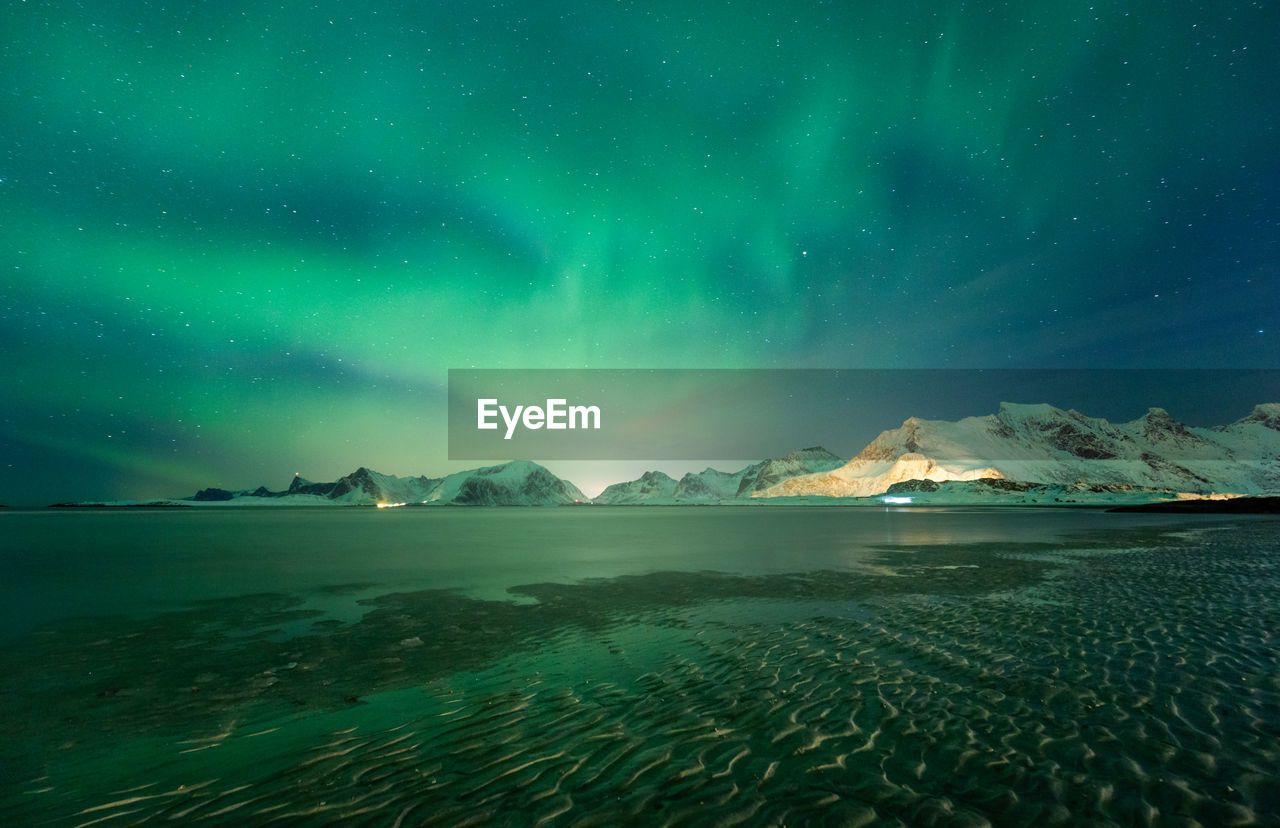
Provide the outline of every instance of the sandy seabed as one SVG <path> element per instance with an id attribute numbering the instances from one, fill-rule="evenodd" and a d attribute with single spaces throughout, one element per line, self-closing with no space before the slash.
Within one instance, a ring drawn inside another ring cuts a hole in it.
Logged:
<path id="1" fill-rule="evenodd" d="M 357 623 L 318 619 L 287 596 L 250 596 L 147 619 L 92 619 L 50 627 L 0 653 L 6 667 L 0 721 L 10 745 L 0 766 L 0 818 L 8 824 L 726 825 L 1280 824 L 1280 523 L 1261 519 L 1080 535 L 1058 543 L 886 547 L 880 565 L 852 570 L 756 576 L 666 572 L 573 584 L 535 584 L 518 589 L 519 602 L 483 601 L 439 590 L 371 598 Z"/>

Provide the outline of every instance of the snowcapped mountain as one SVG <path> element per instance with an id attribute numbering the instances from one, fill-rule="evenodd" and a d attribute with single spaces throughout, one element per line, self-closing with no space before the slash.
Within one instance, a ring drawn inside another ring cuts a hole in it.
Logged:
<path id="1" fill-rule="evenodd" d="M 594 499 L 593 503 L 607 505 L 617 505 L 641 503 L 658 504 L 675 503 L 675 492 L 678 485 L 677 481 L 661 471 L 648 471 L 636 480 L 612 484 L 606 488 Z"/>
<path id="2" fill-rule="evenodd" d="M 648 471 L 637 480 L 610 485 L 593 502 L 599 504 L 663 504 L 742 503 L 757 498 L 858 498 L 885 494 L 910 495 L 924 502 L 965 503 L 1137 502 L 1157 496 L 1280 493 L 1280 403 L 1259 404 L 1249 415 L 1229 425 L 1209 428 L 1187 426 L 1157 407 L 1135 421 L 1119 424 L 1050 406 L 1001 403 L 998 413 L 951 422 L 909 418 L 898 428 L 883 432 L 848 463 L 821 447 L 810 447 L 730 473 L 710 468 L 675 479 L 659 471 Z M 331 483 L 314 483 L 296 475 L 286 491 L 204 489 L 184 502 L 251 505 L 367 505 L 397 503 L 437 505 L 553 505 L 588 501 L 579 489 L 534 462 L 516 461 L 441 477 L 391 477 L 363 467 Z M 155 501 L 166 506 L 185 501 Z"/>
<path id="3" fill-rule="evenodd" d="M 699 473 L 687 473 L 678 481 L 660 471 L 649 471 L 636 480 L 610 485 L 592 502 L 603 505 L 648 504 L 716 503 L 751 497 L 754 493 L 795 475 L 826 471 L 840 467 L 844 461 L 822 447 L 811 447 L 787 454 L 784 458 L 769 459 L 732 473 L 709 468 Z"/>
<path id="4" fill-rule="evenodd" d="M 1176 421 L 1163 409 L 1151 408 L 1145 416 L 1122 425 L 1045 405 L 1002 404 L 997 414 L 951 422 L 908 419 L 899 428 L 883 432 L 846 465 L 828 472 L 791 477 L 754 495 L 758 497 L 800 496 L 863 497 L 884 493 L 913 479 L 938 483 L 992 479 L 1049 486 L 1163 490 L 1192 493 L 1228 492 L 1248 494 L 1280 490 L 1280 404 L 1258 405 L 1250 415 L 1227 426 L 1194 429 Z"/>
<path id="5" fill-rule="evenodd" d="M 456 473 L 443 478 L 399 477 L 382 474 L 363 467 L 333 482 L 313 483 L 297 475 L 284 492 L 272 492 L 262 487 L 253 491 L 230 492 L 218 489 L 202 489 L 192 500 L 202 502 L 230 502 L 243 505 L 349 505 L 406 504 L 449 505 L 553 505 L 587 501 L 585 495 L 571 483 L 557 477 L 545 468 L 529 461 L 513 461 L 504 464 Z"/>
<path id="6" fill-rule="evenodd" d="M 517 460 L 500 465 L 452 474 L 439 481 L 422 501 L 428 504 L 481 505 L 555 505 L 578 502 L 585 502 L 589 499 L 573 484 L 557 477 L 545 468 L 531 461 Z"/>
<path id="7" fill-rule="evenodd" d="M 682 477 L 673 495 L 678 502 L 699 503 L 713 503 L 735 497 L 741 484 L 743 471 L 735 473 L 723 472 L 712 468 L 708 468 L 698 474 L 688 473 Z"/>
<path id="8" fill-rule="evenodd" d="M 346 505 L 373 505 L 379 503 L 403 503 L 424 501 L 441 480 L 422 476 L 405 478 L 382 474 L 362 467 L 332 483 L 309 483 L 299 476 L 295 477 L 285 496 L 302 495 L 318 495 Z"/>
<path id="9" fill-rule="evenodd" d="M 736 495 L 740 497 L 750 497 L 755 492 L 765 490 L 787 479 L 801 475 L 814 474 L 836 469 L 845 464 L 844 459 L 819 446 L 814 446 L 792 452 L 781 458 L 769 459 L 744 469 Z"/>

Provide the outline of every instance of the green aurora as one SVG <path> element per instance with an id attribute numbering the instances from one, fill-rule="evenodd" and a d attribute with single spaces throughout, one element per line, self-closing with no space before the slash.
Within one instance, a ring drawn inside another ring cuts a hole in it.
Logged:
<path id="1" fill-rule="evenodd" d="M 31 0 L 0 10 L 4 88 L 0 113 L 0 354 L 0 503 L 185 494 L 205 485 L 282 487 L 293 473 L 330 480 L 363 464 L 393 474 L 440 474 L 473 465 L 446 461 L 444 385 L 447 368 L 786 367 L 1275 367 L 1280 365 L 1280 90 L 1280 15 L 1274 2 L 1170 3 L 763 2 L 283 3 L 70 4 Z M 591 491 L 635 469 L 551 466 Z"/>

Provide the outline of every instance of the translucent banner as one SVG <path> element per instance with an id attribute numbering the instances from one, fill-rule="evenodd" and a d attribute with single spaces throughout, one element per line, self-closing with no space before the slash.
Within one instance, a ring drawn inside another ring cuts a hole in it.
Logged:
<path id="1" fill-rule="evenodd" d="M 652 369 L 511 370 L 455 369 L 449 371 L 448 446 L 450 460 L 525 459 L 553 460 L 746 459 L 776 456 L 804 446 L 823 445 L 836 450 L 857 451 L 881 431 L 899 426 L 907 418 L 952 420 L 998 413 L 1001 403 L 1044 404 L 1117 423 L 1139 419 L 1152 407 L 1166 409 L 1175 420 L 1191 426 L 1224 425 L 1248 416 L 1256 404 L 1280 401 L 1280 370 L 1156 370 L 742 369 Z"/>

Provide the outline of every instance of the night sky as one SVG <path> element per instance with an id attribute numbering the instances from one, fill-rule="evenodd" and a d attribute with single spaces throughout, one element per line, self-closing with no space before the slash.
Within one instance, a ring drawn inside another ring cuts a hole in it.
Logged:
<path id="1" fill-rule="evenodd" d="M 444 390 L 447 368 L 739 368 L 1280 367 L 1280 10 L 1275 2 L 681 2 L 159 3 L 11 2 L 0 10 L 0 268 L 0 503 L 184 495 L 206 486 L 283 488 L 295 472 L 326 481 L 365 465 L 386 473 L 437 475 L 474 465 L 446 461 Z M 547 464 L 591 492 L 645 465 Z"/>

